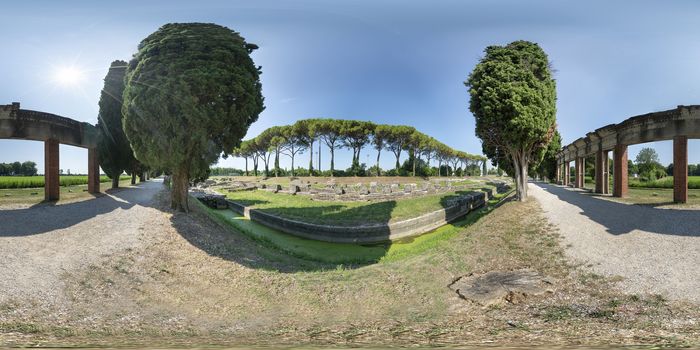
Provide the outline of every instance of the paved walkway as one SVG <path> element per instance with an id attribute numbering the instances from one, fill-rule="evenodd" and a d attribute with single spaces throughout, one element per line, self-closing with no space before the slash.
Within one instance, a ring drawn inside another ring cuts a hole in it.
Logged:
<path id="1" fill-rule="evenodd" d="M 700 303 L 700 210 L 661 209 L 650 206 L 625 204 L 603 199 L 586 192 L 543 183 L 529 183 L 530 195 L 540 202 L 547 218 L 559 228 L 568 255 L 576 261 L 592 265 L 595 272 L 610 276 L 623 276 L 622 286 L 628 293 L 649 293 L 660 294 L 673 299 L 686 299 Z"/>
<path id="2" fill-rule="evenodd" d="M 19 296 L 32 298 L 51 304 L 58 302 L 63 289 L 61 274 L 96 263 L 110 254 L 137 246 L 148 237 L 147 230 L 159 224 L 170 224 L 166 214 L 152 207 L 154 195 L 162 189 L 162 182 L 156 180 L 139 184 L 133 188 L 127 188 L 90 200 L 53 206 L 45 205 L 24 209 L 0 210 L 0 303 Z"/>

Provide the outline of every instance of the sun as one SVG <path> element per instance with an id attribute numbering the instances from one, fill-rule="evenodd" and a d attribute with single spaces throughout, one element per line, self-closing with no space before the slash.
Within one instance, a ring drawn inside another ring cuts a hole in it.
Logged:
<path id="1" fill-rule="evenodd" d="M 76 86 L 82 81 L 84 77 L 83 72 L 78 69 L 74 67 L 61 67 L 56 70 L 54 74 L 53 80 L 57 83 L 64 86 Z"/>

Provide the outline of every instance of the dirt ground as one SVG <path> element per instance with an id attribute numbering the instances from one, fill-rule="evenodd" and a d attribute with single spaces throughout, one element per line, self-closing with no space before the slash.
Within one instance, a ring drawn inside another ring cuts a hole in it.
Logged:
<path id="1" fill-rule="evenodd" d="M 459 236 L 439 244 L 428 251 L 396 261 L 363 266 L 331 266 L 291 257 L 215 224 L 202 213 L 171 213 L 165 192 L 156 191 L 153 199 L 119 210 L 151 213 L 135 218 L 141 222 L 132 239 L 137 243 L 120 246 L 73 265 L 54 263 L 65 268 L 50 272 L 58 283 L 49 287 L 62 296 L 47 304 L 39 297 L 15 292 L 0 303 L 0 345 L 98 345 L 317 344 L 365 345 L 442 344 L 540 345 L 545 344 L 697 344 L 700 338 L 700 312 L 697 305 L 682 301 L 670 301 L 658 295 L 624 293 L 616 287 L 616 279 L 598 276 L 586 267 L 570 264 L 563 253 L 559 232 L 547 222 L 536 200 L 521 203 L 509 201 L 465 229 Z M 457 278 L 465 274 L 530 268 L 555 280 L 553 292 L 521 301 L 486 307 L 461 298 L 447 287 Z M 18 273 L 4 282 L 22 279 L 22 265 L 14 262 Z M 114 243 L 122 239 L 118 234 L 113 236 Z M 102 213 L 106 220 L 113 212 Z M 53 231 L 38 234 L 52 236 Z M 81 236 L 72 236 L 77 243 Z"/>

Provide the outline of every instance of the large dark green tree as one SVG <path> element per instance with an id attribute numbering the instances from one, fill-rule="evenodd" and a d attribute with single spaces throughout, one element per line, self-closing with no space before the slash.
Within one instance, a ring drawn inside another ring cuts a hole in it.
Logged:
<path id="1" fill-rule="evenodd" d="M 126 170 L 131 170 L 131 166 L 135 161 L 131 147 L 125 135 L 122 124 L 122 97 L 125 86 L 124 79 L 127 65 L 125 61 L 117 60 L 112 62 L 105 78 L 99 102 L 99 110 L 97 127 L 100 134 L 98 145 L 98 151 L 101 169 L 112 179 L 112 188 L 118 188 L 121 174 Z"/>
<path id="2" fill-rule="evenodd" d="M 201 23 L 177 23 L 165 25 L 142 41 L 127 69 L 123 108 L 125 132 L 134 150 L 135 157 L 150 167 L 164 170 L 172 174 L 172 193 L 171 202 L 173 209 L 188 211 L 188 189 L 190 180 L 205 177 L 210 165 L 216 161 L 222 153 L 227 157 L 240 143 L 242 138 L 264 108 L 259 77 L 261 72 L 249 55 L 258 47 L 247 42 L 236 32 L 220 25 Z"/>
<path id="3" fill-rule="evenodd" d="M 490 46 L 485 49 L 485 55 L 473 70 L 465 84 L 469 88 L 470 100 L 470 109 L 476 120 L 476 135 L 481 138 L 484 153 L 492 159 L 506 157 L 510 160 L 516 182 L 517 197 L 520 201 L 527 199 L 527 188 L 528 168 L 530 162 L 538 163 L 545 154 L 540 150 L 547 146 L 554 134 L 556 126 L 556 88 L 546 53 L 537 44 L 526 41 L 516 41 L 504 46 Z"/>
<path id="4" fill-rule="evenodd" d="M 549 179 L 550 181 L 556 178 L 557 165 L 557 161 L 556 157 L 557 153 L 561 150 L 561 137 L 558 131 L 556 131 L 551 141 L 546 148 L 543 159 L 533 170 L 541 177 Z M 589 163 L 591 163 L 591 167 L 593 162 L 587 162 L 587 168 Z"/>

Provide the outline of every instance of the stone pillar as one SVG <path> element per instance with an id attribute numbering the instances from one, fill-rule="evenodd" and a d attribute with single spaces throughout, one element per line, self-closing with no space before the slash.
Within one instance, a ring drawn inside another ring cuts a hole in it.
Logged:
<path id="1" fill-rule="evenodd" d="M 60 196 L 59 157 L 59 145 L 58 140 L 50 139 L 45 141 L 45 168 L 44 172 L 45 182 L 44 189 L 45 187 L 45 201 L 51 201 L 58 200 Z"/>
<path id="2" fill-rule="evenodd" d="M 604 194 L 605 178 L 605 171 L 604 151 L 600 150 L 595 153 L 595 193 Z"/>
<path id="3" fill-rule="evenodd" d="M 618 197 L 626 197 L 628 192 L 628 164 L 627 145 L 619 144 L 615 146 L 613 153 L 614 153 L 614 185 L 613 196 Z"/>
<path id="4" fill-rule="evenodd" d="M 585 186 L 585 167 L 586 169 L 585 162 L 585 157 L 581 157 L 579 160 L 579 166 L 580 164 L 579 171 L 579 182 L 578 187 L 580 188 L 584 188 Z"/>
<path id="5" fill-rule="evenodd" d="M 561 163 L 557 162 L 556 173 L 556 182 L 557 184 L 561 184 L 561 170 L 562 168 Z"/>
<path id="6" fill-rule="evenodd" d="M 687 141 L 687 136 L 675 136 L 673 140 L 673 162 L 674 202 L 679 203 L 686 203 L 688 198 L 688 164 Z"/>
<path id="7" fill-rule="evenodd" d="M 565 161 L 564 164 L 564 179 L 563 184 L 564 186 L 568 186 L 569 185 L 570 177 L 570 169 L 569 162 Z"/>
<path id="8" fill-rule="evenodd" d="M 575 161 L 575 178 L 574 187 L 577 188 L 581 188 L 581 181 L 582 165 L 581 158 L 576 156 Z"/>
<path id="9" fill-rule="evenodd" d="M 604 151 L 603 154 L 603 176 L 604 174 L 603 181 L 603 194 L 610 194 L 610 190 L 609 181 L 610 176 L 609 171 L 610 167 L 609 162 L 609 156 L 608 151 Z"/>
<path id="10" fill-rule="evenodd" d="M 88 192 L 92 194 L 100 193 L 100 180 L 99 169 L 98 152 L 96 148 L 88 148 Z"/>

